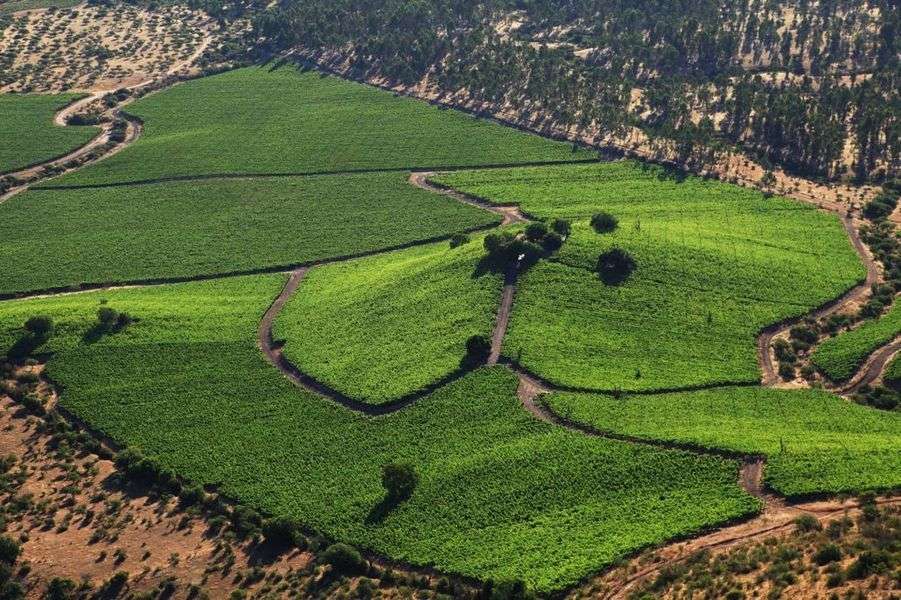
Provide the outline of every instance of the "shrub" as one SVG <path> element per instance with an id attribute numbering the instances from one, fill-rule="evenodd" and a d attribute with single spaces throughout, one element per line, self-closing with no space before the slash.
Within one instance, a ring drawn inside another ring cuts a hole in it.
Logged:
<path id="1" fill-rule="evenodd" d="M 337 543 L 328 547 L 322 554 L 322 562 L 331 566 L 340 573 L 345 574 L 354 574 L 362 572 L 365 565 L 362 557 L 356 549 L 342 543 Z"/>
<path id="2" fill-rule="evenodd" d="M 0 585 L 0 599 L 5 600 L 21 600 L 25 598 L 25 591 L 21 583 L 14 581 L 8 581 Z"/>
<path id="3" fill-rule="evenodd" d="M 793 521 L 798 531 L 807 533 L 808 532 L 819 531 L 823 528 L 819 521 L 811 515 L 804 514 L 798 517 Z"/>
<path id="4" fill-rule="evenodd" d="M 563 219 L 558 219 L 553 220 L 551 224 L 551 229 L 555 232 L 561 236 L 566 236 L 570 235 L 571 231 L 571 226 L 570 221 Z"/>
<path id="5" fill-rule="evenodd" d="M 789 342 L 783 339 L 777 339 L 773 344 L 774 352 L 776 357 L 779 361 L 790 362 L 794 362 L 797 357 Z"/>
<path id="6" fill-rule="evenodd" d="M 387 490 L 388 499 L 393 502 L 397 502 L 410 498 L 420 478 L 411 464 L 404 464 L 390 463 L 383 466 L 382 471 L 382 485 Z"/>
<path id="7" fill-rule="evenodd" d="M 74 581 L 67 579 L 58 577 L 51 580 L 44 595 L 45 600 L 69 600 L 75 598 L 75 594 L 77 587 Z"/>
<path id="8" fill-rule="evenodd" d="M 541 241 L 541 245 L 547 254 L 551 254 L 559 250 L 563 243 L 563 238 L 559 233 L 553 232 L 548 232 Z"/>
<path id="9" fill-rule="evenodd" d="M 525 583 L 519 580 L 512 581 L 502 582 L 493 587 L 490 597 L 493 600 L 528 600 L 536 597 L 527 587 Z"/>
<path id="10" fill-rule="evenodd" d="M 590 222 L 593 229 L 599 234 L 612 232 L 614 230 L 618 227 L 618 219 L 610 213 L 605 212 L 601 212 L 592 216 Z"/>
<path id="11" fill-rule="evenodd" d="M 453 235 L 450 239 L 450 247 L 455 248 L 466 244 L 470 241 L 470 237 L 463 233 L 458 233 Z"/>
<path id="12" fill-rule="evenodd" d="M 118 312 L 108 306 L 103 306 L 97 311 L 98 323 L 106 330 L 112 329 L 118 317 Z"/>
<path id="13" fill-rule="evenodd" d="M 778 373 L 781 378 L 786 381 L 792 381 L 795 377 L 795 370 L 793 364 L 788 362 L 779 362 Z"/>
<path id="14" fill-rule="evenodd" d="M 603 282 L 608 285 L 618 285 L 624 281 L 629 277 L 636 267 L 636 263 L 629 253 L 619 248 L 614 248 L 601 254 L 598 259 L 597 266 L 598 273 Z"/>
<path id="15" fill-rule="evenodd" d="M 35 316 L 28 319 L 24 326 L 25 330 L 29 332 L 35 339 L 44 342 L 50 338 L 54 331 L 54 324 L 52 318 L 48 316 Z"/>
<path id="16" fill-rule="evenodd" d="M 790 328 L 790 338 L 809 344 L 812 344 L 816 342 L 818 338 L 817 332 L 811 327 L 807 325 L 800 325 Z"/>
<path id="17" fill-rule="evenodd" d="M 489 358 L 491 350 L 491 342 L 486 336 L 477 334 L 470 337 L 466 343 L 466 361 L 473 365 L 485 363 Z"/>
<path id="18" fill-rule="evenodd" d="M 18 543 L 7 536 L 0 536 L 0 562 L 2 562 L 10 565 L 16 562 L 21 550 Z"/>
<path id="19" fill-rule="evenodd" d="M 290 518 L 284 517 L 277 517 L 268 520 L 264 523 L 262 531 L 263 535 L 267 542 L 276 546 L 283 547 L 295 546 L 301 535 L 299 524 Z"/>
<path id="20" fill-rule="evenodd" d="M 841 550 L 835 543 L 828 543 L 823 546 L 814 554 L 813 558 L 816 563 L 817 564 L 822 566 L 832 562 L 835 562 L 841 559 Z"/>
<path id="21" fill-rule="evenodd" d="M 548 232 L 547 226 L 541 222 L 532 222 L 525 228 L 525 235 L 528 240 L 535 242 L 539 242 Z"/>
<path id="22" fill-rule="evenodd" d="M 182 487 L 179 497 L 184 505 L 189 506 L 195 505 L 200 503 L 205 499 L 205 494 L 202 486 L 198 484 L 190 484 Z"/>
<path id="23" fill-rule="evenodd" d="M 257 512 L 250 508 L 245 506 L 237 506 L 234 510 L 231 516 L 232 525 L 235 532 L 240 538 L 245 538 L 257 533 L 262 525 L 262 518 Z"/>
<path id="24" fill-rule="evenodd" d="M 847 575 L 849 579 L 862 579 L 874 574 L 880 574 L 885 572 L 892 566 L 892 558 L 890 554 L 883 550 L 875 550 L 873 551 L 864 551 L 859 556 L 849 567 L 847 571 Z"/>

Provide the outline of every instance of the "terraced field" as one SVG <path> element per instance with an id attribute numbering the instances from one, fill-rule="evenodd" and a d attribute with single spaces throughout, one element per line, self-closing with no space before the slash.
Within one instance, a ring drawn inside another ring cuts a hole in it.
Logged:
<path id="1" fill-rule="evenodd" d="M 450 167 L 591 159 L 591 153 L 575 150 L 569 145 L 526 134 L 485 121 L 314 72 L 300 73 L 290 66 L 278 69 L 251 67 L 193 81 L 138 101 L 127 110 L 145 122 L 145 132 L 136 144 L 108 160 L 55 181 L 51 185 L 92 185 L 217 174 L 272 174 Z"/>
<path id="2" fill-rule="evenodd" d="M 874 350 L 888 343 L 901 333 L 901 307 L 897 301 L 888 312 L 879 319 L 867 322 L 853 330 L 841 333 L 819 345 L 810 358 L 812 363 L 832 381 L 840 382 L 849 379 L 859 367 Z"/>
<path id="3" fill-rule="evenodd" d="M 305 373 L 352 398 L 374 403 L 385 403 L 418 391 L 459 370 L 466 354 L 466 340 L 473 335 L 491 336 L 503 277 L 478 269 L 483 252 L 479 238 L 453 250 L 443 243 L 317 268 L 311 271 L 276 323 L 274 336 L 287 341 L 285 355 Z"/>
<path id="4" fill-rule="evenodd" d="M 639 550 L 759 513 L 763 532 L 777 516 L 758 484 L 761 457 L 769 490 L 789 498 L 901 488 L 901 423 L 896 413 L 874 411 L 821 391 L 761 389 L 756 342 L 763 327 L 807 313 L 862 281 L 866 272 L 836 216 L 804 204 L 629 161 L 584 164 L 590 152 L 317 73 L 255 66 L 189 82 L 146 97 L 127 108 L 145 122 L 140 138 L 120 152 L 57 179 L 47 179 L 0 205 L 0 296 L 114 283 L 169 282 L 159 285 L 0 301 L 0 348 L 12 347 L 33 315 L 51 316 L 56 334 L 38 350 L 65 409 L 120 444 L 146 453 L 162 466 L 270 516 L 292 516 L 305 526 L 390 559 L 479 579 L 521 580 L 538 592 L 557 593 Z M 531 266 L 488 267 L 482 231 L 505 222 L 571 220 L 564 244 Z M 409 499 L 391 505 L 380 480 L 383 466 L 410 462 L 421 479 Z M 471 335 L 493 336 L 510 366 L 483 366 L 463 360 Z M 598 277 L 599 256 L 616 248 L 629 252 L 637 268 L 618 286 Z M 893 322 L 894 310 L 881 321 L 828 342 L 861 352 Z M 136 321 L 113 334 L 96 327 L 100 307 L 127 312 Z M 599 234 L 591 219 L 603 210 L 619 220 L 615 230 Z M 516 203 L 522 210 L 486 211 L 486 205 Z M 458 247 L 447 240 L 468 231 L 472 239 Z M 431 188 L 426 177 L 460 192 Z"/>
<path id="5" fill-rule="evenodd" d="M 573 219 L 573 233 L 559 253 L 521 277 L 510 327 L 504 343 L 504 354 L 543 378 L 563 386 L 604 390 L 656 390 L 730 383 L 754 383 L 760 380 L 755 347 L 756 334 L 768 324 L 805 313 L 842 293 L 866 275 L 837 218 L 809 206 L 722 183 L 690 177 L 679 181 L 659 168 L 625 162 L 603 164 L 458 172 L 439 175 L 435 180 L 491 202 L 517 202 L 526 213 L 543 220 L 558 217 Z M 624 248 L 638 264 L 632 277 L 619 286 L 603 285 L 596 273 L 597 256 L 614 247 Z M 610 234 L 597 234 L 588 223 L 592 213 L 607 211 L 619 219 L 619 227 Z"/>
<path id="6" fill-rule="evenodd" d="M 55 351 L 48 374 L 63 388 L 62 404 L 110 436 L 157 458 L 161 463 L 198 482 L 216 484 L 227 494 L 278 515 L 292 515 L 334 537 L 402 559 L 480 578 L 522 578 L 542 592 L 562 588 L 639 547 L 756 510 L 759 504 L 736 485 L 737 462 L 592 438 L 538 422 L 519 407 L 515 376 L 501 367 L 477 371 L 399 413 L 375 419 L 360 416 L 293 387 L 263 360 L 254 342 L 257 320 L 285 279 L 270 275 L 0 303 L 0 344 L 11 344 L 23 320 L 34 313 L 52 315 L 59 331 L 47 350 Z M 387 461 L 412 461 L 422 478 L 411 499 L 383 515 L 379 467 Z M 101 297 L 113 309 L 127 311 L 139 321 L 124 331 L 88 344 L 83 337 L 94 324 Z"/>
<path id="7" fill-rule="evenodd" d="M 845 492 L 866 489 L 891 490 L 901 486 L 901 415 L 872 409 L 848 402 L 829 393 L 813 390 L 783 390 L 750 387 L 720 389 L 658 395 L 613 397 L 587 394 L 552 394 L 546 401 L 555 413 L 602 430 L 646 439 L 683 442 L 767 457 L 765 480 L 768 486 L 786 496 Z"/>
<path id="8" fill-rule="evenodd" d="M 495 215 L 409 186 L 404 173 L 375 173 L 327 177 L 281 178 L 181 182 L 121 188 L 91 188 L 61 191 L 31 190 L 0 205 L 0 235 L 5 239 L 0 249 L 0 260 L 9 266 L 0 275 L 0 294 L 81 284 L 177 278 L 266 269 L 374 251 L 499 223 Z"/>
<path id="9" fill-rule="evenodd" d="M 78 94 L 36 95 L 0 94 L 0 113 L 3 117 L 0 121 L 0 174 L 11 172 L 64 154 L 86 143 L 97 134 L 98 129 L 94 127 L 61 127 L 54 124 L 54 116 L 57 111 L 82 96 Z"/>

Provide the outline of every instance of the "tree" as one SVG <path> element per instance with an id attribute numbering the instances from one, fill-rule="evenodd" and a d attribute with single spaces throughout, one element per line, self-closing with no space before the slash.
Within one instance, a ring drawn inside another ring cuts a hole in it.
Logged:
<path id="1" fill-rule="evenodd" d="M 563 238 L 558 232 L 549 232 L 541 239 L 541 244 L 545 251 L 549 254 L 556 252 L 563 245 Z"/>
<path id="2" fill-rule="evenodd" d="M 331 566 L 340 573 L 345 574 L 353 574 L 360 573 L 363 569 L 365 565 L 362 557 L 357 550 L 343 543 L 336 543 L 329 546 L 322 554 L 322 562 Z"/>
<path id="3" fill-rule="evenodd" d="M 118 312 L 108 306 L 103 306 L 97 311 L 98 322 L 101 328 L 106 331 L 112 330 L 116 321 L 118 318 Z"/>
<path id="4" fill-rule="evenodd" d="M 555 232 L 561 236 L 566 236 L 570 235 L 571 231 L 571 226 L 570 221 L 563 219 L 558 219 L 553 220 L 551 224 L 551 229 Z"/>
<path id="5" fill-rule="evenodd" d="M 48 316 L 35 316 L 28 319 L 24 326 L 25 330 L 29 332 L 35 339 L 44 342 L 52 336 L 54 331 L 54 324 L 52 318 Z"/>
<path id="6" fill-rule="evenodd" d="M 412 494 L 420 478 L 411 464 L 403 463 L 404 464 L 390 463 L 383 466 L 382 471 L 382 485 L 386 489 L 388 500 L 395 503 L 408 499 Z"/>
<path id="7" fill-rule="evenodd" d="M 74 581 L 67 579 L 58 577 L 51 580 L 44 595 L 45 600 L 70 600 L 75 598 L 75 592 L 77 587 Z"/>
<path id="8" fill-rule="evenodd" d="M 603 282 L 608 285 L 618 285 L 624 281 L 629 277 L 636 267 L 636 262 L 629 253 L 622 249 L 615 247 L 610 250 L 601 254 L 598 259 L 597 266 L 597 270 L 600 277 Z"/>
<path id="9" fill-rule="evenodd" d="M 466 358 L 470 364 L 476 365 L 485 363 L 489 358 L 491 350 L 491 344 L 489 339 L 485 335 L 476 334 L 467 339 L 466 346 L 467 353 Z"/>
<path id="10" fill-rule="evenodd" d="M 618 227 L 618 219 L 610 213 L 605 212 L 601 212 L 592 216 L 590 221 L 591 225 L 596 232 L 600 234 L 612 232 L 614 230 Z"/>
<path id="11" fill-rule="evenodd" d="M 15 563 L 20 553 L 20 545 L 14 540 L 7 536 L 0 536 L 0 562 L 11 564 Z"/>
<path id="12" fill-rule="evenodd" d="M 525 235 L 528 240 L 535 242 L 539 242 L 547 234 L 548 230 L 547 226 L 541 222 L 532 222 L 525 228 Z"/>
<path id="13" fill-rule="evenodd" d="M 262 531 L 264 537 L 267 541 L 275 546 L 282 547 L 286 547 L 296 545 L 301 536 L 300 527 L 298 523 L 291 519 L 286 517 L 278 517 L 268 520 L 264 523 Z"/>

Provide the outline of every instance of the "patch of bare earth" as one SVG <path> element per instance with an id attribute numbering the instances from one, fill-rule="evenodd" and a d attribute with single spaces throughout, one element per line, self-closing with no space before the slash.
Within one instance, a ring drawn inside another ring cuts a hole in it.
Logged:
<path id="1" fill-rule="evenodd" d="M 69 9 L 42 9 L 15 14 L 7 27 L 0 30 L 0 92 L 108 91 L 158 78 L 166 74 L 189 74 L 202 53 L 220 39 L 222 32 L 214 20 L 204 13 L 176 5 L 162 5 L 151 11 L 124 4 L 112 6 L 79 6 Z"/>

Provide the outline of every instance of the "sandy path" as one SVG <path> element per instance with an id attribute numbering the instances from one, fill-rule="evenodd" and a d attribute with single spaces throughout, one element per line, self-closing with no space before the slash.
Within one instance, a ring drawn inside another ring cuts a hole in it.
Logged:
<path id="1" fill-rule="evenodd" d="M 865 386 L 871 385 L 881 377 L 887 365 L 890 361 L 901 349 L 901 337 L 897 337 L 890 343 L 878 349 L 868 356 L 866 360 L 848 382 L 834 391 L 843 394 L 848 394 L 856 392 Z"/>
<path id="2" fill-rule="evenodd" d="M 409 182 L 414 186 L 433 193 L 444 195 L 466 204 L 487 210 L 502 216 L 501 226 L 516 223 L 525 223 L 529 221 L 517 205 L 499 204 L 492 203 L 447 187 L 441 186 L 428 179 L 436 173 L 432 172 L 411 172 Z"/>

